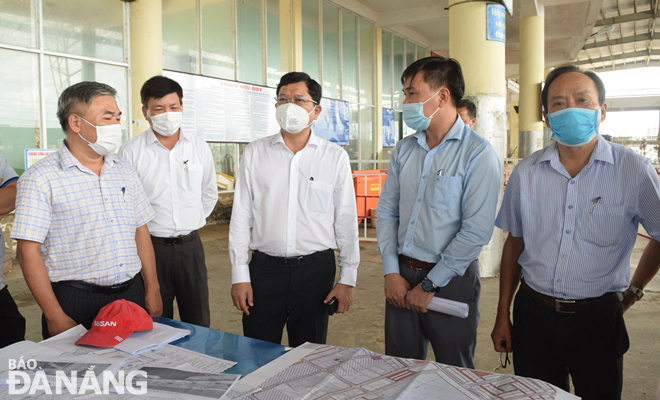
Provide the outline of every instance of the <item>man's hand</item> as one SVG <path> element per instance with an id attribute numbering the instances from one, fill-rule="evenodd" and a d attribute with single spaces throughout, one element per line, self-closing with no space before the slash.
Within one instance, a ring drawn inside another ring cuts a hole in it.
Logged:
<path id="1" fill-rule="evenodd" d="M 77 325 L 75 321 L 70 317 L 63 313 L 59 317 L 52 319 L 47 319 L 47 325 L 50 336 L 54 336 L 67 330 Z"/>
<path id="2" fill-rule="evenodd" d="M 343 313 L 349 311 L 350 308 L 354 299 L 354 287 L 345 284 L 337 283 L 325 299 L 323 303 L 326 304 L 334 297 L 338 298 L 337 299 L 338 303 L 337 313 Z"/>
<path id="3" fill-rule="evenodd" d="M 159 286 L 154 287 L 151 287 L 145 290 L 145 307 L 150 316 L 157 317 L 162 315 L 163 307 L 161 295 Z"/>
<path id="4" fill-rule="evenodd" d="M 406 308 L 406 296 L 411 287 L 409 283 L 398 273 L 393 273 L 385 275 L 384 289 L 387 302 L 396 307 L 401 308 Z"/>
<path id="5" fill-rule="evenodd" d="M 508 316 L 505 321 L 501 318 L 497 318 L 495 325 L 491 334 L 492 339 L 495 351 L 500 352 L 512 352 L 512 325 Z"/>
<path id="6" fill-rule="evenodd" d="M 420 283 L 407 294 L 406 303 L 406 308 L 416 312 L 423 313 L 429 312 L 426 307 L 430 302 L 434 296 L 434 293 L 428 293 L 423 290 Z"/>
<path id="7" fill-rule="evenodd" d="M 637 296 L 635 294 L 628 290 L 624 292 L 622 304 L 623 302 L 623 310 L 624 314 L 637 300 Z"/>
<path id="8" fill-rule="evenodd" d="M 240 282 L 232 285 L 231 292 L 232 300 L 234 305 L 239 311 L 243 311 L 246 315 L 250 315 L 249 311 L 249 307 L 254 306 L 253 299 L 253 291 L 250 282 Z"/>

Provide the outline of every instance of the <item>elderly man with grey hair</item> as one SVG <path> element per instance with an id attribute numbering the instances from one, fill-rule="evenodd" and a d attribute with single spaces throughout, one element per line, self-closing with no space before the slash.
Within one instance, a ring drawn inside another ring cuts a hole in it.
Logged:
<path id="1" fill-rule="evenodd" d="M 135 170 L 127 163 L 111 154 L 121 143 L 120 111 L 115 98 L 117 92 L 110 86 L 95 82 L 82 82 L 66 88 L 59 98 L 57 116 L 66 136 L 57 152 L 30 167 L 19 180 L 15 216 L 11 237 L 18 241 L 17 255 L 27 283 L 43 312 L 42 332 L 45 339 L 81 323 L 89 329 L 100 308 L 115 300 L 125 299 L 141 305 L 153 316 L 161 315 L 162 305 L 153 249 L 146 224 L 154 215 Z"/>

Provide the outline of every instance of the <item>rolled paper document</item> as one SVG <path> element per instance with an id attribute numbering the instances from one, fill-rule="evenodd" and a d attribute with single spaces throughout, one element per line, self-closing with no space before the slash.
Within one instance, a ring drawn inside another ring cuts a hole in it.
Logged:
<path id="1" fill-rule="evenodd" d="M 433 297 L 429 304 L 425 307 L 429 310 L 439 312 L 450 315 L 462 318 L 466 318 L 469 313 L 469 308 L 468 304 L 464 303 L 441 298 Z"/>

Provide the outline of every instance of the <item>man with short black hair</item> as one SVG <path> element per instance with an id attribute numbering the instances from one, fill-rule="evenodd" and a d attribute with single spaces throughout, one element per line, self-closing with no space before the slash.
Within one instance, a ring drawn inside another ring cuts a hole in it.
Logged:
<path id="1" fill-rule="evenodd" d="M 156 216 L 148 224 L 154 249 L 163 305 L 163 317 L 173 318 L 173 303 L 176 299 L 181 320 L 205 327 L 210 327 L 210 316 L 207 271 L 204 250 L 198 231 L 203 227 L 217 202 L 218 194 L 214 160 L 208 144 L 194 132 L 182 129 L 183 113 L 183 89 L 177 82 L 164 76 L 154 76 L 144 83 L 140 91 L 143 114 L 151 127 L 121 147 L 119 155 L 135 167 Z"/>
<path id="2" fill-rule="evenodd" d="M 476 106 L 471 100 L 463 98 L 459 101 L 457 105 L 457 111 L 460 117 L 463 121 L 465 125 L 469 126 L 470 129 L 473 129 L 475 124 L 477 120 L 477 111 Z"/>
<path id="3" fill-rule="evenodd" d="M 403 105 L 403 121 L 416 133 L 399 141 L 391 156 L 388 173 L 378 206 L 377 237 L 383 263 L 386 299 L 385 336 L 386 355 L 426 360 L 429 340 L 439 363 L 473 368 L 479 316 L 478 305 L 480 290 L 478 257 L 482 247 L 488 243 L 492 234 L 497 201 L 499 196 L 502 165 L 492 146 L 463 123 L 455 109 L 463 95 L 465 86 L 460 65 L 456 60 L 439 57 L 428 57 L 416 61 L 406 68 L 401 78 L 405 99 Z M 469 316 L 464 319 L 436 312 L 428 312 L 426 307 L 434 296 L 466 303 L 469 307 Z"/>
<path id="4" fill-rule="evenodd" d="M 279 133 L 250 143 L 246 148 L 240 163 L 230 226 L 229 249 L 232 266 L 232 299 L 235 307 L 243 312 L 243 327 L 245 336 L 277 343 L 281 342 L 283 329 L 286 324 L 290 346 L 294 347 L 306 342 L 325 343 L 328 329 L 328 304 L 334 297 L 338 303 L 337 313 L 349 311 L 353 301 L 359 257 L 356 202 L 348 155 L 341 147 L 313 134 L 311 126 L 321 112 L 322 87 L 305 73 L 291 72 L 282 76 L 276 91 L 276 118 L 281 128 Z M 336 267 L 334 249 L 339 248 L 339 282 L 334 285 Z M 248 266 L 248 251 L 254 249 Z"/>
<path id="5" fill-rule="evenodd" d="M 574 66 L 562 66 L 549 73 L 542 94 L 543 113 L 547 125 L 552 129 L 554 142 L 520 162 L 510 175 L 496 225 L 509 233 L 503 248 L 497 318 L 491 335 L 496 352 L 513 351 L 513 364 L 517 375 L 541 379 L 568 391 L 570 374 L 577 395 L 586 399 L 619 399 L 622 391 L 623 354 L 629 349 L 629 341 L 622 313 L 644 295 L 644 288 L 660 268 L 660 185 L 656 171 L 649 160 L 620 145 L 608 142 L 597 133 L 606 115 L 605 86 L 594 72 L 585 72 Z M 630 281 L 630 256 L 636 240 L 640 222 L 652 239 L 647 246 Z M 510 319 L 510 306 L 519 283 L 513 310 L 513 325 Z"/>
<path id="6" fill-rule="evenodd" d="M 100 308 L 115 300 L 127 299 L 143 307 L 153 316 L 160 316 L 162 307 L 153 251 L 147 226 L 154 213 L 148 202 L 138 176 L 129 164 L 113 155 L 122 140 L 120 121 L 121 113 L 115 100 L 116 92 L 111 86 L 96 82 L 80 82 L 65 89 L 59 97 L 57 116 L 66 136 L 59 150 L 30 167 L 19 179 L 15 216 L 11 237 L 18 241 L 17 255 L 27 284 L 43 312 L 42 332 L 44 339 L 80 324 L 89 329 Z"/>

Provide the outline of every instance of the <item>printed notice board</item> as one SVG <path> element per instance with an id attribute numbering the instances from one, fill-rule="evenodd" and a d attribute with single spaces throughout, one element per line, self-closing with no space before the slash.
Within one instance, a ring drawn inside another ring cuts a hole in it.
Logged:
<path id="1" fill-rule="evenodd" d="M 30 148 L 26 148 L 24 156 L 25 167 L 25 171 L 34 164 L 44 158 L 56 152 L 58 149 L 54 148 L 50 149 Z"/>
<path id="2" fill-rule="evenodd" d="M 487 15 L 487 40 L 505 42 L 506 34 L 506 10 L 504 6 L 500 4 L 488 4 L 486 9 Z"/>
<path id="3" fill-rule="evenodd" d="M 322 98 L 320 103 L 322 107 L 322 112 L 312 126 L 313 132 L 318 136 L 324 138 L 341 146 L 349 146 L 349 106 L 348 102 L 338 100 Z"/>
<path id="4" fill-rule="evenodd" d="M 196 134 L 209 142 L 248 142 L 277 133 L 281 130 L 275 118 L 275 103 L 276 89 L 267 87 L 165 70 L 162 74 L 176 81 L 183 87 L 184 120 L 181 128 Z M 322 99 L 321 104 L 323 109 L 313 129 L 316 134 L 342 146 L 348 145 L 349 129 L 349 113 L 348 103 L 330 99 Z"/>
<path id="5" fill-rule="evenodd" d="M 383 143 L 383 147 L 395 147 L 395 119 L 394 110 L 385 108 L 382 108 L 382 125 Z"/>

